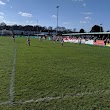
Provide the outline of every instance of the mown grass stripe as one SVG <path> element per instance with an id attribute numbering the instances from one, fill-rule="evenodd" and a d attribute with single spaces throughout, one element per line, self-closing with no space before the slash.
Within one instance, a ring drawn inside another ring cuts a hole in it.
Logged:
<path id="1" fill-rule="evenodd" d="M 10 102 L 13 103 L 14 99 L 14 82 L 15 74 L 15 70 L 16 58 L 16 48 L 14 51 L 13 63 L 12 68 L 12 72 L 10 82 Z"/>

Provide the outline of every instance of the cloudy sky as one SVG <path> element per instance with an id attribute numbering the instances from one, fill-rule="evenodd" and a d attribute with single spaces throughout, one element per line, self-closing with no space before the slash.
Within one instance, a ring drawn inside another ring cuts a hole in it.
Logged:
<path id="1" fill-rule="evenodd" d="M 110 30 L 110 7 L 110 0 L 0 0 L 0 22 L 4 22 L 7 24 L 11 24 L 25 25 L 29 24 L 30 25 L 37 25 L 37 23 L 42 26 L 49 26 L 56 27 L 57 23 L 57 10 L 56 6 L 59 6 L 59 18 L 58 22 L 59 21 L 58 25 L 62 27 L 66 27 L 67 28 L 72 29 L 76 28 L 77 31 L 82 28 L 86 30 L 86 31 L 90 31 L 91 27 L 96 24 L 98 25 L 102 24 L 103 27 L 105 31 Z"/>

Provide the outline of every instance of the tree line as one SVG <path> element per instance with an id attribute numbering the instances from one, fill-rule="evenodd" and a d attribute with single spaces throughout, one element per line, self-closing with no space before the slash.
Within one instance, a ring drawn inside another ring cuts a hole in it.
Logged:
<path id="1" fill-rule="evenodd" d="M 56 32 L 56 28 L 58 30 L 58 34 L 64 34 L 69 33 L 78 32 L 77 30 L 76 32 L 74 28 L 73 30 L 71 29 L 67 29 L 64 27 L 52 28 L 54 27 L 49 26 L 49 27 L 37 25 L 34 26 L 30 25 L 24 25 L 26 26 L 14 24 L 15 25 L 7 25 L 7 24 L 3 22 L 1 23 L 0 24 L 0 30 L 3 30 L 4 29 L 13 31 L 14 30 L 29 31 L 35 31 L 39 33 L 42 32 L 48 32 L 48 33 L 52 32 Z M 104 31 L 102 26 L 96 25 L 95 25 L 91 28 L 90 32 L 103 32 Z M 80 33 L 85 33 L 86 32 L 82 27 L 79 31 L 79 34 Z"/>

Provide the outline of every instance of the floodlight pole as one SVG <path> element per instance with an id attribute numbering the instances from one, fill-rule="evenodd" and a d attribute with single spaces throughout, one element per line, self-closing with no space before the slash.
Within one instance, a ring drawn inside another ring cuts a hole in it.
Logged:
<path id="1" fill-rule="evenodd" d="M 100 33 L 101 31 L 101 25 L 103 24 L 100 24 Z M 101 35 L 100 34 L 100 36 L 101 36 Z"/>
<path id="2" fill-rule="evenodd" d="M 101 31 L 101 25 L 103 24 L 100 24 L 100 33 Z"/>
<path id="3" fill-rule="evenodd" d="M 37 38 L 38 36 L 38 19 L 37 21 Z"/>
<path id="4" fill-rule="evenodd" d="M 56 36 L 58 33 L 58 18 L 59 10 L 59 6 L 55 7 L 57 8 L 57 25 L 56 32 Z"/>

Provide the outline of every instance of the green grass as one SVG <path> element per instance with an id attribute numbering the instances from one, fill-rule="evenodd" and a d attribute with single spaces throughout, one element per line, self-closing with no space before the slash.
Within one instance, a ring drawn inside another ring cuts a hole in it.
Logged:
<path id="1" fill-rule="evenodd" d="M 51 41 L 45 41 L 39 42 L 38 39 L 31 38 L 31 45 L 30 47 L 26 45 L 26 38 L 17 38 L 16 41 L 16 66 L 15 71 L 14 100 L 15 102 L 31 100 L 31 99 L 36 100 L 40 98 L 51 97 L 57 97 L 59 96 L 63 98 L 55 100 L 46 101 L 34 103 L 18 104 L 13 105 L 15 106 L 9 106 L 7 105 L 1 106 L 1 109 L 14 110 L 28 110 L 32 109 L 43 110 L 99 110 L 108 110 L 110 107 L 110 79 L 109 81 L 110 73 L 110 60 L 109 58 L 110 48 L 95 46 L 86 45 L 82 45 L 70 43 L 64 43 L 63 48 L 60 43 L 55 43 Z M 10 39 L 10 47 L 7 41 L 8 38 L 4 38 L 5 47 L 11 48 L 3 51 L 1 55 L 7 55 L 7 61 L 5 58 L 0 64 L 4 64 L 8 65 L 9 70 L 12 70 L 12 62 L 13 56 L 13 49 L 15 46 Z M 8 94 L 10 76 L 9 77 L 9 73 L 6 77 L 4 76 L 0 78 L 6 83 L 0 86 L 4 86 L 2 88 L 6 86 L 5 90 L 0 90 L 0 91 L 4 92 Z M 10 56 L 5 53 L 10 53 Z M 2 72 L 2 75 L 4 75 L 4 72 Z M 78 97 L 77 94 L 81 94 Z M 1 43 L 1 37 L 0 40 Z"/>
<path id="2" fill-rule="evenodd" d="M 10 81 L 10 75 L 12 70 L 12 66 L 13 54 L 14 44 L 11 38 L 9 37 L 0 37 L 0 102 L 7 101 L 9 98 L 9 91 L 10 87 L 9 89 Z"/>

